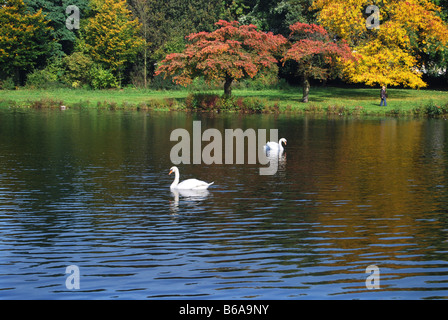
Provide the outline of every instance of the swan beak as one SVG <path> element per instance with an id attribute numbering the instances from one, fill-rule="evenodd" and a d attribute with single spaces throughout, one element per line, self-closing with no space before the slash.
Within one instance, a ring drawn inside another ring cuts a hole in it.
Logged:
<path id="1" fill-rule="evenodd" d="M 170 170 L 169 175 L 174 171 L 172 170 Z"/>

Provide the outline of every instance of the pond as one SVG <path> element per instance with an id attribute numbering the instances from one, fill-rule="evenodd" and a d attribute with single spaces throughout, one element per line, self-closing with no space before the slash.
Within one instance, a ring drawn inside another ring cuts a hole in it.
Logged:
<path id="1" fill-rule="evenodd" d="M 168 112 L 151 113 L 130 111 L 4 109 L 0 109 L 0 299 L 443 299 L 448 297 L 448 123 L 442 119 L 366 118 L 287 115 L 196 114 Z M 200 121 L 202 129 L 278 129 L 278 135 L 287 139 L 284 155 L 278 160 L 278 169 L 274 175 L 260 175 L 258 164 L 178 164 L 181 179 L 196 178 L 215 183 L 201 195 L 176 194 L 169 191 L 174 175 L 167 175 L 171 166 L 170 151 L 177 142 L 169 140 L 173 129 L 184 128 L 191 132 L 194 121 Z"/>

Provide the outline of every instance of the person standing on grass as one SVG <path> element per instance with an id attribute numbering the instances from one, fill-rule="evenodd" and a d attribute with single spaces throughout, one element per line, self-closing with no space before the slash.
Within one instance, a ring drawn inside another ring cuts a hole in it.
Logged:
<path id="1" fill-rule="evenodd" d="M 384 106 L 387 106 L 387 104 L 386 100 L 387 96 L 386 87 L 384 86 L 383 85 L 381 91 L 380 95 L 381 99 L 380 105 L 381 107 L 384 101 Z"/>

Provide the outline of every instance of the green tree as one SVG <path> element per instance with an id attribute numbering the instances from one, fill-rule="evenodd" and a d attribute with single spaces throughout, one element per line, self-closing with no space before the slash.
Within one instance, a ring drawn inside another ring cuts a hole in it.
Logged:
<path id="1" fill-rule="evenodd" d="M 65 12 L 68 6 L 73 5 L 79 9 L 80 19 L 84 19 L 88 16 L 89 8 L 89 0 L 24 0 L 25 4 L 27 5 L 31 12 L 35 13 L 41 10 L 50 27 L 52 27 L 52 35 L 55 40 L 56 38 L 56 44 L 54 47 L 53 55 L 60 57 L 66 54 L 70 54 L 73 50 L 74 44 L 79 30 L 73 29 L 71 30 L 66 27 L 66 22 L 69 15 Z"/>
<path id="2" fill-rule="evenodd" d="M 142 38 L 144 42 L 143 47 L 142 57 L 143 63 L 143 84 L 145 88 L 147 88 L 148 82 L 148 69 L 149 49 L 150 43 L 149 39 L 151 34 L 150 23 L 151 9 L 147 0 L 133 0 L 129 3 L 132 3 L 131 8 L 135 17 L 137 17 L 141 23 L 141 27 L 140 32 Z"/>
<path id="3" fill-rule="evenodd" d="M 288 36 L 289 32 L 289 26 L 296 22 L 311 23 L 315 21 L 315 12 L 309 10 L 313 0 L 246 0 L 245 2 L 246 6 L 250 8 L 249 12 L 242 14 L 238 17 L 238 21 L 244 24 L 249 24 L 251 23 L 257 25 L 261 30 L 270 31 Z"/>
<path id="4" fill-rule="evenodd" d="M 86 51 L 90 54 L 94 61 L 103 64 L 103 66 L 113 71 L 118 78 L 120 87 L 123 76 L 123 72 L 126 66 L 133 62 L 144 44 L 144 40 L 139 35 L 141 25 L 137 19 L 132 20 L 131 12 L 127 7 L 126 0 L 91 0 L 92 8 L 94 15 L 88 21 L 84 31 Z"/>
<path id="5" fill-rule="evenodd" d="M 146 38 L 142 35 L 146 40 L 147 46 L 147 62 L 148 74 L 153 74 L 155 63 L 163 59 L 167 54 L 177 52 L 184 50 L 186 44 L 185 35 L 202 31 L 212 32 L 215 28 L 214 23 L 221 18 L 227 19 L 230 15 L 229 11 L 226 9 L 227 1 L 219 0 L 166 0 L 162 1 L 156 0 L 128 0 L 134 16 L 137 17 L 142 24 L 142 29 L 141 33 L 144 33 L 145 21 L 147 30 Z M 144 54 L 140 57 L 140 61 L 145 59 Z"/>
<path id="6" fill-rule="evenodd" d="M 30 13 L 22 0 L 0 0 L 0 73 L 3 77 L 14 76 L 16 84 L 22 84 L 24 74 L 30 71 L 37 64 L 43 64 L 52 50 L 54 42 L 51 36 L 51 29 L 48 25 L 48 21 L 44 17 L 41 11 L 34 13 Z"/>

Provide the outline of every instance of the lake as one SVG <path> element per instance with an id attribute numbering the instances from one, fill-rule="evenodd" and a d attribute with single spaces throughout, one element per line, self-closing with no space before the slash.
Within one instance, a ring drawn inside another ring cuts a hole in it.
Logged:
<path id="1" fill-rule="evenodd" d="M 168 112 L 150 113 L 136 111 L 4 109 L 0 110 L 0 299 L 447 299 L 448 292 L 448 121 L 441 119 L 329 117 L 284 114 L 278 115 L 200 114 Z M 170 150 L 177 143 L 169 140 L 171 132 L 179 127 L 192 131 L 193 121 L 201 121 L 202 129 L 278 129 L 278 135 L 287 139 L 284 155 L 278 160 L 278 171 L 273 175 L 259 175 L 260 164 L 178 164 L 181 179 L 196 178 L 214 183 L 206 192 L 199 194 L 175 194 L 170 191 L 173 175 L 167 175 L 171 166 Z M 76 272 L 66 272 L 68 266 L 74 266 Z"/>

